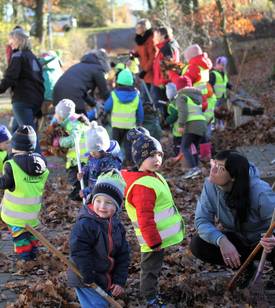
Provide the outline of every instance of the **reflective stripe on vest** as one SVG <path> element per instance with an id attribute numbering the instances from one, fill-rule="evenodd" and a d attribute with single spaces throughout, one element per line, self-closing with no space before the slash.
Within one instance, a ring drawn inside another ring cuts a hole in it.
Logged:
<path id="1" fill-rule="evenodd" d="M 147 244 L 143 237 L 140 229 L 138 223 L 136 210 L 134 206 L 128 202 L 128 197 L 134 185 L 141 185 L 147 187 L 155 191 L 156 196 L 156 200 L 154 210 L 154 221 L 156 222 L 156 226 L 162 240 L 161 248 L 165 248 L 179 243 L 183 240 L 185 234 L 185 230 L 182 218 L 174 204 L 173 198 L 168 185 L 164 178 L 159 174 L 157 174 L 158 178 L 150 176 L 145 176 L 138 179 L 132 184 L 128 190 L 126 198 L 125 207 L 134 227 L 137 238 L 139 242 L 141 248 L 141 252 L 148 252 L 152 250 Z"/>
<path id="2" fill-rule="evenodd" d="M 4 161 L 7 156 L 7 151 L 0 151 L 0 173 L 4 172 L 3 171 L 3 169 Z"/>
<path id="3" fill-rule="evenodd" d="M 42 175 L 36 176 L 31 176 L 26 173 L 12 160 L 9 160 L 5 163 L 9 163 L 12 169 L 15 184 L 15 188 L 13 192 L 5 189 L 4 196 L 2 202 L 1 219 L 6 223 L 13 226 L 23 227 L 28 224 L 34 227 L 40 223 L 38 218 L 41 207 L 42 195 L 49 172 L 47 169 Z"/>
<path id="4" fill-rule="evenodd" d="M 224 97 L 226 98 L 227 90 L 228 77 L 226 73 L 224 73 L 224 78 L 222 75 L 219 71 L 213 70 L 213 72 L 215 75 L 216 81 L 214 87 L 214 89 L 217 99 Z"/>
<path id="5" fill-rule="evenodd" d="M 78 129 L 81 133 L 80 141 L 79 144 L 80 154 L 80 158 L 81 162 L 86 163 L 88 159 L 85 155 L 88 151 L 86 145 L 85 135 L 85 131 L 89 129 L 89 126 L 85 125 L 86 124 L 79 122 L 76 118 L 75 121 L 78 121 Z M 71 147 L 73 148 L 69 148 L 66 157 L 67 158 L 66 165 L 66 169 L 77 165 L 75 146 Z M 69 121 L 65 124 L 65 130 L 69 133 L 67 134 L 71 135 L 73 128 L 73 124 L 71 120 L 67 120 Z"/>
<path id="6" fill-rule="evenodd" d="M 198 67 L 200 71 L 200 76 L 201 76 L 200 80 L 194 83 L 193 84 L 192 86 L 201 91 L 202 95 L 206 95 L 208 93 L 207 84 L 209 81 L 209 70 L 207 69 L 205 69 L 200 66 L 198 66 Z M 182 71 L 182 74 L 183 76 L 188 69 L 189 67 L 189 64 L 185 66 Z"/>
<path id="7" fill-rule="evenodd" d="M 214 93 L 211 97 L 207 98 L 207 102 L 208 104 L 207 108 L 203 114 L 208 124 L 214 121 L 214 112 L 217 100 L 217 99 Z"/>
<path id="8" fill-rule="evenodd" d="M 205 121 L 205 118 L 202 111 L 202 105 L 198 105 L 194 103 L 192 99 L 186 95 L 187 101 L 188 114 L 186 122 L 197 121 L 201 120 Z"/>
<path id="9" fill-rule="evenodd" d="M 183 134 L 178 131 L 179 125 L 179 119 L 177 119 L 172 125 L 172 133 L 174 137 L 181 137 L 182 135 Z M 176 110 L 178 113 L 178 109 L 176 105 L 176 104 L 171 102 L 168 106 L 167 110 L 168 114 L 171 114 L 173 110 Z"/>
<path id="10" fill-rule="evenodd" d="M 130 129 L 136 127 L 136 112 L 138 108 L 139 101 L 139 97 L 137 94 L 136 97 L 131 102 L 125 103 L 121 103 L 119 99 L 114 91 L 111 92 L 111 93 L 113 101 L 113 105 L 111 119 L 112 127 L 114 127 L 124 129 Z"/>

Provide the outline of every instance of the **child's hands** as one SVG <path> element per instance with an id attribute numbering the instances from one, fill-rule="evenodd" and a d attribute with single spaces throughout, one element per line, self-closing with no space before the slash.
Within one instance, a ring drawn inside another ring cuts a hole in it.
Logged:
<path id="1" fill-rule="evenodd" d="M 83 177 L 83 172 L 79 172 L 78 174 L 77 172 L 77 178 L 79 182 Z"/>
<path id="2" fill-rule="evenodd" d="M 83 190 L 80 190 L 79 192 L 79 196 L 82 198 L 84 198 L 84 195 Z"/>
<path id="3" fill-rule="evenodd" d="M 60 138 L 59 137 L 55 137 L 53 141 L 53 142 L 52 146 L 57 148 L 58 146 L 59 148 L 59 140 Z"/>
<path id="4" fill-rule="evenodd" d="M 262 238 L 260 242 L 263 247 L 265 252 L 268 253 L 270 253 L 275 247 L 275 236 L 270 237 Z"/>
<path id="5" fill-rule="evenodd" d="M 184 132 L 184 128 L 183 127 L 179 127 L 178 130 L 179 133 L 183 134 Z"/>
<path id="6" fill-rule="evenodd" d="M 116 297 L 120 296 L 121 295 L 125 292 L 124 288 L 119 285 L 115 284 L 112 284 L 110 290 L 111 288 L 112 295 Z"/>

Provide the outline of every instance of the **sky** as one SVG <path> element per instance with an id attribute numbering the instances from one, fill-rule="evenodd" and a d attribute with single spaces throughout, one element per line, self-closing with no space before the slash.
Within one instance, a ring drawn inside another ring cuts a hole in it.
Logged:
<path id="1" fill-rule="evenodd" d="M 120 5 L 121 4 L 125 4 L 125 3 L 129 5 L 131 8 L 132 9 L 136 10 L 140 9 L 144 9 L 145 6 L 146 8 L 146 1 L 144 0 L 115 0 L 116 3 Z"/>

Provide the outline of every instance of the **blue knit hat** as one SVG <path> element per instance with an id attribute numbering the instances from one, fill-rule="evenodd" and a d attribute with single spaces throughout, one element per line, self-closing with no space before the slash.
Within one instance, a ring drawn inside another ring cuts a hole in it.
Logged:
<path id="1" fill-rule="evenodd" d="M 0 125 L 0 143 L 11 140 L 11 136 L 12 137 L 9 131 L 5 125 Z"/>
<path id="2" fill-rule="evenodd" d="M 139 126 L 139 128 L 134 128 L 130 130 L 129 131 L 127 135 L 127 139 L 132 142 L 132 158 L 137 167 L 140 167 L 144 160 L 146 159 L 156 152 L 163 153 L 162 147 L 159 141 L 150 135 L 148 131 L 146 129 L 142 130 Z"/>
<path id="3" fill-rule="evenodd" d="M 11 141 L 11 147 L 16 150 L 30 152 L 34 151 L 37 143 L 37 136 L 32 126 L 28 125 L 23 125 L 18 128 L 13 135 Z"/>

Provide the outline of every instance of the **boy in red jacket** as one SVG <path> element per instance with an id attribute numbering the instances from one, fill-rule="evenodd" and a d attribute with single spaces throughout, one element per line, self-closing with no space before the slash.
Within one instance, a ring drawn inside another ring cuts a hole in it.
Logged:
<path id="1" fill-rule="evenodd" d="M 162 164 L 163 151 L 160 142 L 146 133 L 134 128 L 129 131 L 127 137 L 132 143 L 132 157 L 138 171 L 122 171 L 122 175 L 126 182 L 125 206 L 129 217 L 131 219 L 134 229 L 141 248 L 141 263 L 140 286 L 141 293 L 147 301 L 147 307 L 166 307 L 158 295 L 158 279 L 162 266 L 164 254 L 164 249 L 181 242 L 184 237 L 184 227 L 182 219 L 175 205 L 168 185 L 164 178 L 157 172 Z"/>

